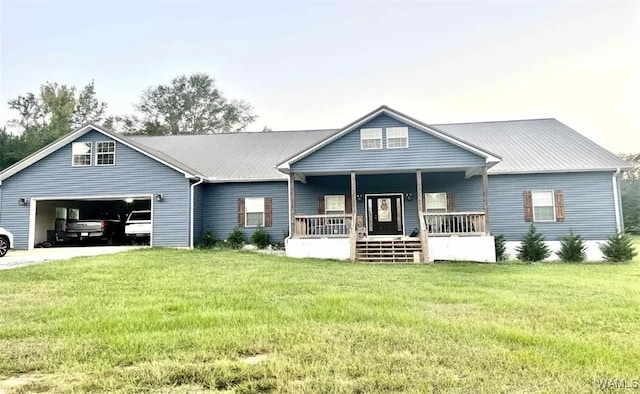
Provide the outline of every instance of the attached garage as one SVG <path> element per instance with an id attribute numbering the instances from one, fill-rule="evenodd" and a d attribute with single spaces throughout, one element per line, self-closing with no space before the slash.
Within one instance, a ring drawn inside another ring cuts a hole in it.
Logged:
<path id="1" fill-rule="evenodd" d="M 0 225 L 13 233 L 15 249 L 31 249 L 43 242 L 59 239 L 64 235 L 64 226 L 72 220 L 95 219 L 102 217 L 116 217 L 124 224 L 127 214 L 135 210 L 150 210 L 152 227 L 150 242 L 152 246 L 187 247 L 191 246 L 193 230 L 192 191 L 201 178 L 195 171 L 168 157 L 128 138 L 93 125 L 89 125 L 74 132 L 0 173 Z"/>
<path id="2" fill-rule="evenodd" d="M 53 245 L 74 245 L 86 243 L 111 245 L 125 243 L 124 226 L 127 216 L 133 211 L 152 210 L 152 196 L 111 196 L 107 197 L 71 197 L 50 199 L 34 198 L 31 203 L 29 236 L 31 245 L 40 245 L 46 243 Z M 100 220 L 108 223 L 104 231 L 74 234 L 77 238 L 65 236 L 65 231 L 69 223 L 87 220 Z M 153 242 L 153 230 L 150 241 Z"/>

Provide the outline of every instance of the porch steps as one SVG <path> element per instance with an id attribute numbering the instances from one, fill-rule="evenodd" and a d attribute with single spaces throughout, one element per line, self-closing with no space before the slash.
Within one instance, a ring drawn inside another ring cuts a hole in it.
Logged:
<path id="1" fill-rule="evenodd" d="M 356 241 L 356 261 L 376 263 L 414 263 L 414 252 L 421 252 L 421 248 L 420 241 L 416 239 L 406 240 L 408 239 L 391 239 L 387 240 L 377 239 L 366 239 Z"/>

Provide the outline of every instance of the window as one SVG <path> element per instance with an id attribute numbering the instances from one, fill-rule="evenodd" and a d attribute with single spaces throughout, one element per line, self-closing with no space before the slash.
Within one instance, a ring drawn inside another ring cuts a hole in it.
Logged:
<path id="1" fill-rule="evenodd" d="M 96 165 L 100 166 L 115 165 L 115 141 L 107 141 L 105 142 L 96 142 Z"/>
<path id="2" fill-rule="evenodd" d="M 246 214 L 246 220 L 245 218 L 246 227 L 255 227 L 264 226 L 264 209 L 265 205 L 264 198 L 245 198 Z"/>
<path id="3" fill-rule="evenodd" d="M 325 214 L 345 214 L 345 195 L 326 195 L 325 198 Z"/>
<path id="4" fill-rule="evenodd" d="M 549 221 L 556 221 L 555 214 L 554 195 L 554 191 L 532 191 L 531 196 L 532 196 L 533 216 L 534 221 L 538 222 Z"/>
<path id="5" fill-rule="evenodd" d="M 425 193 L 425 206 L 428 213 L 447 213 L 447 193 L 442 193 Z"/>
<path id="6" fill-rule="evenodd" d="M 382 128 L 371 128 L 367 129 L 360 129 L 361 145 L 361 150 L 367 150 L 382 149 Z"/>
<path id="7" fill-rule="evenodd" d="M 91 142 L 78 142 L 72 144 L 72 166 L 91 166 L 92 144 Z"/>
<path id="8" fill-rule="evenodd" d="M 408 127 L 392 127 L 386 129 L 387 145 L 387 149 L 395 149 L 408 148 Z"/>

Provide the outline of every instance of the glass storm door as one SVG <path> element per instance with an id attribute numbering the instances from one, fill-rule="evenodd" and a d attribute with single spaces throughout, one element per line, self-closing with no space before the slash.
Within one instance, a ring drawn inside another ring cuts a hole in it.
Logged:
<path id="1" fill-rule="evenodd" d="M 372 195 L 366 197 L 367 209 L 367 222 L 368 235 L 403 235 L 402 195 Z"/>

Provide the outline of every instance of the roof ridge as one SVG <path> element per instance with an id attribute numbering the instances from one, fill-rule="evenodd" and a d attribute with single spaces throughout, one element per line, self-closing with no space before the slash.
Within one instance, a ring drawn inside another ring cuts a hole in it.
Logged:
<path id="1" fill-rule="evenodd" d="M 325 129 L 291 130 L 260 131 L 245 131 L 230 133 L 218 133 L 196 134 L 181 134 L 159 135 L 150 135 L 138 134 L 126 135 L 126 137 L 140 138 L 163 137 L 182 137 L 205 136 L 230 135 L 250 135 L 265 134 L 288 133 L 311 132 L 332 132 L 340 129 L 327 128 Z"/>
<path id="2" fill-rule="evenodd" d="M 539 121 L 542 120 L 558 120 L 552 116 L 547 118 L 537 118 L 517 119 L 503 120 L 481 121 L 462 122 L 444 123 L 438 123 L 428 124 L 431 126 L 460 125 L 463 124 L 472 124 L 495 123 L 519 122 Z"/>

